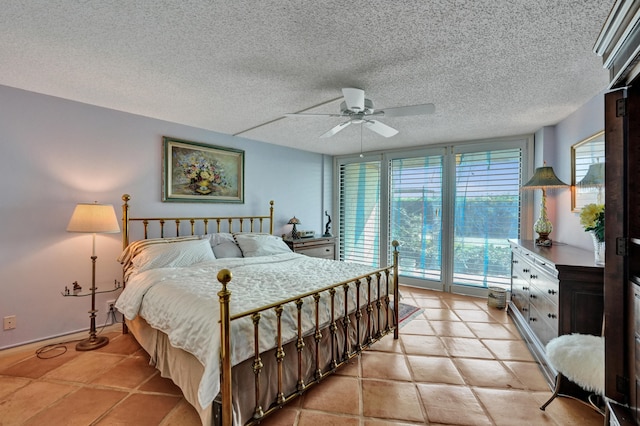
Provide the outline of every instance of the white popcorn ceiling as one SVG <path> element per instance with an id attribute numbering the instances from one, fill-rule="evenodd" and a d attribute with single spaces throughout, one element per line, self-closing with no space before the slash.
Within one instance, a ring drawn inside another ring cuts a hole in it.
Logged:
<path id="1" fill-rule="evenodd" d="M 609 75 L 592 49 L 614 0 L 375 0 L 359 1 L 279 0 L 271 1 L 237 0 L 126 1 L 108 0 L 13 0 L 3 2 L 0 14 L 0 84 L 274 144 L 333 155 L 360 152 L 360 125 L 352 125 L 331 138 L 321 140 L 318 136 L 344 120 L 337 118 L 282 118 L 285 113 L 296 112 L 342 96 L 341 87 L 361 87 L 377 108 L 429 103 L 437 105 L 435 115 L 388 118 L 379 120 L 399 130 L 396 136 L 386 139 L 365 128 L 362 132 L 364 151 L 370 151 L 531 133 L 544 126 L 557 124 L 606 87 Z M 340 99 L 306 112 L 338 113 Z"/>

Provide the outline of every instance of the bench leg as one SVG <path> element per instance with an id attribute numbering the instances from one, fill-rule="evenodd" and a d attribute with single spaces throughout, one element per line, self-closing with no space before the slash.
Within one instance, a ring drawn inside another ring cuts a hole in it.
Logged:
<path id="1" fill-rule="evenodd" d="M 558 395 L 561 383 L 562 374 L 558 373 L 556 376 L 556 381 L 554 390 L 552 395 L 549 400 L 546 401 L 540 408 L 540 410 L 544 411 L 545 409 Z"/>

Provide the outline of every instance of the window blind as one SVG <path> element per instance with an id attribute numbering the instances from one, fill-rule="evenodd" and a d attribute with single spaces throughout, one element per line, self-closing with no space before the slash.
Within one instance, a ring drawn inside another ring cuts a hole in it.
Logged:
<path id="1" fill-rule="evenodd" d="M 371 161 L 346 164 L 340 165 L 339 172 L 340 245 L 339 251 L 340 259 L 344 261 L 364 264 L 376 267 L 380 264 L 379 254 L 380 216 L 380 191 L 381 165 L 380 161 Z"/>

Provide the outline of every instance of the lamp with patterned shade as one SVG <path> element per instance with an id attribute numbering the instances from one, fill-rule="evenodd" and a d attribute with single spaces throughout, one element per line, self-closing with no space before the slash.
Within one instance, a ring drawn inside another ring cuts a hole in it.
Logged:
<path id="1" fill-rule="evenodd" d="M 300 237 L 297 230 L 296 225 L 300 224 L 301 223 L 299 219 L 294 216 L 287 223 L 293 225 L 291 233 L 291 239 L 299 239 Z"/>
<path id="2" fill-rule="evenodd" d="M 526 184 L 522 185 L 521 189 L 542 189 L 541 209 L 540 216 L 534 225 L 534 231 L 539 235 L 534 243 L 539 246 L 552 246 L 552 240 L 548 238 L 553 229 L 553 227 L 547 216 L 546 205 L 546 189 L 553 188 L 567 187 L 568 185 L 561 181 L 555 174 L 552 167 L 546 165 L 536 169 L 534 175 Z"/>

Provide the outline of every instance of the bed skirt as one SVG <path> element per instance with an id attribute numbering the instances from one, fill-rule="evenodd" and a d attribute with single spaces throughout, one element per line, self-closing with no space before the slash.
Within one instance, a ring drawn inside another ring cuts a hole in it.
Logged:
<path id="1" fill-rule="evenodd" d="M 172 347 L 166 334 L 149 326 L 145 320 L 139 316 L 133 321 L 127 320 L 127 325 L 139 343 L 150 356 L 150 363 L 158 369 L 163 377 L 169 378 L 181 389 L 186 400 L 196 409 L 204 426 L 220 424 L 219 397 L 206 407 L 201 407 L 198 401 L 198 390 L 204 367 L 194 356 L 184 350 Z M 335 336 L 332 337 L 329 327 L 323 329 L 318 349 L 319 355 L 319 367 L 323 376 L 318 378 L 315 359 L 316 343 L 313 333 L 304 337 L 305 346 L 302 352 L 302 361 L 304 382 L 303 389 L 318 382 L 321 378 L 335 371 L 336 367 L 349 362 L 350 358 L 357 355 L 379 336 L 379 331 L 395 327 L 395 315 L 381 315 L 381 326 L 378 325 L 378 314 L 371 315 L 371 330 L 367 332 L 368 315 L 366 306 L 361 309 L 359 335 L 357 337 L 356 326 L 357 316 L 352 312 L 348 327 L 349 347 L 345 354 L 345 331 L 343 318 L 336 321 Z M 254 417 L 259 412 L 278 406 L 277 368 L 276 349 L 261 354 L 262 369 L 260 384 L 260 400 L 256 405 L 255 396 L 255 374 L 253 369 L 254 359 L 250 358 L 233 367 L 232 378 L 233 425 L 243 425 L 259 419 Z M 301 393 L 298 381 L 298 353 L 296 341 L 284 345 L 285 358 L 283 365 L 283 394 L 287 400 Z M 394 303 L 389 303 L 390 311 Z M 384 306 L 381 312 L 386 313 Z"/>

